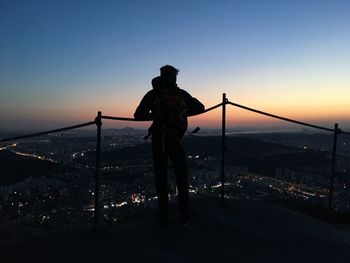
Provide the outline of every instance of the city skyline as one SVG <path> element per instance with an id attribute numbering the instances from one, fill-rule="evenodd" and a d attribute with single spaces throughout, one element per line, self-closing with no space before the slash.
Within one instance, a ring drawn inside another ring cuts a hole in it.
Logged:
<path id="1" fill-rule="evenodd" d="M 350 21 L 349 16 L 350 4 L 346 1 L 296 1 L 290 2 L 268 1 L 223 1 L 216 3 L 209 1 L 178 1 L 174 2 L 154 1 L 132 1 L 105 2 L 84 1 L 49 3 L 45 1 L 0 1 L 1 13 L 0 85 L 1 89 L 0 106 L 0 125 L 2 129 L 44 129 L 93 120 L 98 109 L 107 115 L 131 117 L 142 96 L 151 88 L 150 80 L 159 73 L 161 65 L 170 64 L 180 69 L 178 84 L 202 101 L 208 107 L 220 103 L 223 91 L 231 101 L 287 117 L 332 127 L 335 122 L 339 122 L 341 128 L 350 127 L 350 111 L 348 104 L 350 78 L 348 72 L 350 65 Z M 251 127 L 286 125 L 261 116 L 229 107 L 228 113 L 228 127 L 242 126 Z M 189 124 L 204 127 L 219 127 L 221 111 L 217 110 L 191 119 Z M 107 127 L 147 127 L 148 124 L 139 124 L 119 122 L 106 123 Z"/>

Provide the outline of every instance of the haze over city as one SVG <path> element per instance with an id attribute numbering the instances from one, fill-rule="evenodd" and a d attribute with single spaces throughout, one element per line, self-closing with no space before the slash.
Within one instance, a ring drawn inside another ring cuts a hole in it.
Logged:
<path id="1" fill-rule="evenodd" d="M 180 69 L 178 85 L 195 96 L 209 107 L 220 102 L 222 93 L 226 92 L 229 100 L 245 105 L 288 117 L 333 127 L 334 122 L 339 122 L 341 128 L 350 127 L 349 89 L 350 79 L 350 21 L 349 17 L 350 5 L 348 1 L 107 1 L 100 2 L 93 1 L 12 1 L 0 0 L 1 29 L 0 34 L 0 88 L 0 129 L 42 129 L 51 128 L 93 120 L 98 109 L 107 115 L 131 117 L 142 96 L 151 88 L 151 79 L 159 74 L 161 65 L 170 64 Z M 240 110 L 230 108 L 228 115 L 228 127 L 268 127 L 283 124 Z M 220 109 L 191 119 L 190 124 L 205 127 L 220 127 Z M 118 122 L 104 122 L 107 127 L 146 127 L 149 125 Z"/>

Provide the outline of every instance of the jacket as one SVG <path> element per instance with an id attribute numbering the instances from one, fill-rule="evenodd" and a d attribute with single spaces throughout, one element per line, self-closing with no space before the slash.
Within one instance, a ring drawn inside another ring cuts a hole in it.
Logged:
<path id="1" fill-rule="evenodd" d="M 134 114 L 135 119 L 140 120 L 153 120 L 152 107 L 158 95 L 162 89 L 167 89 L 169 90 L 174 89 L 178 89 L 183 99 L 187 109 L 187 116 L 191 116 L 199 114 L 204 112 L 205 108 L 203 104 L 197 99 L 193 97 L 187 92 L 177 87 L 176 83 L 167 83 L 163 81 L 161 77 L 157 77 L 152 80 L 153 89 L 147 92 L 144 97 L 143 97 Z"/>

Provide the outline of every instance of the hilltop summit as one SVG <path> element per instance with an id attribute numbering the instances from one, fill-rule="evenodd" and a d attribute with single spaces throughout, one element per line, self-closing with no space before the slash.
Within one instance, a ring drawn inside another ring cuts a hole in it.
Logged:
<path id="1" fill-rule="evenodd" d="M 196 198 L 193 202 L 196 213 L 196 219 L 187 227 L 182 227 L 178 225 L 177 210 L 171 214 L 171 227 L 168 231 L 161 228 L 155 218 L 155 211 L 151 210 L 136 215 L 126 222 L 113 226 L 102 226 L 96 235 L 89 228 L 53 230 L 41 230 L 2 225 L 1 229 L 2 237 L 0 242 L 2 262 L 177 262 L 338 262 L 350 262 L 350 231 L 344 227 L 340 228 L 275 205 L 252 201 L 227 201 L 226 207 L 218 206 L 218 199 L 204 198 Z"/>

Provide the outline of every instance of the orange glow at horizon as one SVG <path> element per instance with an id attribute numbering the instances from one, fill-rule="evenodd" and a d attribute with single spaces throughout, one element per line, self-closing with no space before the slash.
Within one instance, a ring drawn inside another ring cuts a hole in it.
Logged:
<path id="1" fill-rule="evenodd" d="M 273 114 L 288 118 L 310 123 L 326 122 L 333 123 L 342 120 L 350 120 L 350 108 L 345 110 L 345 107 L 318 106 L 318 107 L 302 105 L 296 106 L 287 105 L 283 106 L 279 105 L 264 105 L 256 106 L 252 104 L 244 105 L 250 107 Z M 226 105 L 226 115 L 228 126 L 232 123 L 233 127 L 237 124 L 242 125 L 266 124 L 266 125 L 281 121 L 265 116 L 229 105 Z M 189 117 L 189 126 L 221 127 L 221 120 L 222 112 L 221 107 L 197 116 Z M 133 114 L 139 102 L 134 101 L 137 103 L 131 103 L 126 106 L 125 104 L 118 107 L 115 105 L 105 105 L 101 110 L 103 115 L 133 118 Z M 150 124 L 142 122 L 108 121 L 107 124 L 113 126 L 119 127 L 123 126 L 142 127 L 146 127 Z M 95 117 L 94 110 L 92 108 L 91 110 L 82 112 L 76 112 L 75 119 L 79 119 L 83 121 L 88 120 Z M 213 106 L 214 104 L 205 103 L 206 108 Z"/>
<path id="2" fill-rule="evenodd" d="M 23 127 L 29 123 L 33 122 L 33 127 L 42 125 L 51 128 L 55 128 L 87 122 L 94 120 L 99 109 L 103 115 L 133 118 L 133 114 L 142 96 L 137 98 L 130 96 L 121 101 L 113 101 L 104 97 L 98 99 L 89 103 L 78 101 L 69 107 L 61 104 L 60 107 L 47 107 L 45 111 L 38 109 L 34 111 L 27 110 L 10 113 L 12 119 L 18 119 L 17 124 L 23 122 Z M 346 103 L 339 101 L 339 103 L 318 101 L 315 103 L 308 104 L 301 101 L 286 101 L 271 100 L 270 102 L 266 100 L 258 100 L 253 97 L 248 100 L 239 99 L 235 102 L 252 108 L 299 121 L 322 125 L 331 126 L 336 122 L 350 122 L 350 107 L 346 107 Z M 278 120 L 229 105 L 226 105 L 227 111 L 226 115 L 228 128 L 243 126 L 255 126 L 253 127 L 265 126 L 288 125 L 286 122 Z M 195 126 L 213 128 L 221 128 L 221 107 L 212 111 L 196 116 L 189 118 L 189 127 Z M 103 120 L 103 127 L 119 128 L 128 126 L 138 128 L 146 128 L 150 126 L 150 122 L 139 122 L 111 121 Z M 204 100 L 198 96 L 194 91 L 194 95 L 201 100 L 208 108 L 221 102 L 219 96 L 209 96 Z M 230 95 L 226 96 L 230 99 Z"/>

